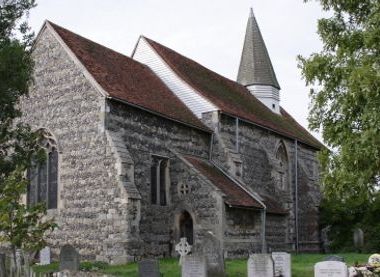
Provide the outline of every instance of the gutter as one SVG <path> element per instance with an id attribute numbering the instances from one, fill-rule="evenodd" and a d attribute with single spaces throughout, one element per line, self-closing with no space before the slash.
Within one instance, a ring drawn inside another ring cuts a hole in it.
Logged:
<path id="1" fill-rule="evenodd" d="M 255 123 L 249 120 L 247 120 L 232 114 L 224 112 L 221 109 L 220 112 L 233 118 L 237 118 L 241 121 L 255 126 L 266 130 L 271 132 L 275 134 L 277 134 L 289 139 L 298 140 L 296 137 L 282 133 L 283 132 L 276 131 L 273 129 L 257 123 Z M 301 142 L 304 144 L 318 151 L 322 149 L 305 142 Z"/>
<path id="2" fill-rule="evenodd" d="M 147 112 L 154 115 L 173 121 L 189 127 L 193 128 L 212 134 L 212 131 L 207 128 L 202 128 L 198 126 L 178 120 L 162 114 L 163 113 L 156 112 L 149 109 L 143 107 L 139 105 L 134 104 L 116 97 L 106 96 L 107 99 L 116 101 L 130 106 Z"/>

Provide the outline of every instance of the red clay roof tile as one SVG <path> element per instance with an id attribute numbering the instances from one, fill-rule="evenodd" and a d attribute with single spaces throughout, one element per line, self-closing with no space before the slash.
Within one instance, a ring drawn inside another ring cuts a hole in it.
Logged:
<path id="1" fill-rule="evenodd" d="M 299 139 L 299 141 L 318 149 L 324 146 L 305 129 L 300 125 L 281 107 L 282 116 L 274 113 L 270 110 L 248 91 L 245 87 L 234 81 L 228 79 L 208 69 L 196 62 L 148 38 L 145 38 L 155 50 L 174 71 L 184 80 L 198 91 L 205 97 L 218 106 L 224 113 L 241 118 L 272 130 L 287 137 Z"/>
<path id="2" fill-rule="evenodd" d="M 225 194 L 225 203 L 226 203 L 232 206 L 245 207 L 256 208 L 261 209 L 263 208 L 261 204 L 251 196 L 243 189 L 235 183 L 229 179 L 226 175 L 214 166 L 205 160 L 191 156 L 185 156 L 185 159 L 189 162 L 203 175 L 217 187 Z"/>
<path id="3" fill-rule="evenodd" d="M 178 121 L 206 130 L 209 130 L 205 126 L 169 89 L 148 67 L 128 57 L 74 33 L 53 23 L 48 22 L 65 43 L 76 56 L 102 88 L 108 93 L 111 98 L 119 99 Z"/>

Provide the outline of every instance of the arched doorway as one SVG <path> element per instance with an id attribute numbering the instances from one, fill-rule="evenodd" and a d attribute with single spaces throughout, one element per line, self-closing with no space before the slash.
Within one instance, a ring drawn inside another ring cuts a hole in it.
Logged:
<path id="1" fill-rule="evenodd" d="M 193 221 L 191 215 L 187 211 L 183 211 L 180 216 L 179 219 L 179 230 L 180 238 L 185 237 L 187 238 L 187 242 L 191 245 L 193 245 Z"/>

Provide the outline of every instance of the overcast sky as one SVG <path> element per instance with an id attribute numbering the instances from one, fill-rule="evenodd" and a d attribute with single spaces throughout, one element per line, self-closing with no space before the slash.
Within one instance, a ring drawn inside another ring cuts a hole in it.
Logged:
<path id="1" fill-rule="evenodd" d="M 308 90 L 297 66 L 296 55 L 307 56 L 320 50 L 322 46 L 316 33 L 317 19 L 323 16 L 320 6 L 314 1 L 306 4 L 300 0 L 160 0 L 37 0 L 38 6 L 30 12 L 30 24 L 33 30 L 37 33 L 46 19 L 117 51 L 130 56 L 139 36 L 144 35 L 157 41 L 194 60 L 228 78 L 236 80 L 249 12 L 252 6 L 271 58 L 281 89 L 281 105 L 306 128 L 309 101 Z"/>

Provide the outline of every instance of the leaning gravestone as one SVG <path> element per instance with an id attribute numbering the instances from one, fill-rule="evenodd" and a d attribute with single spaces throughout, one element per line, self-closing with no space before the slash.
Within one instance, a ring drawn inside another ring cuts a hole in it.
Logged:
<path id="1" fill-rule="evenodd" d="M 194 250 L 193 253 L 204 256 L 206 260 L 207 272 L 208 277 L 218 276 L 216 277 L 225 276 L 223 252 L 220 243 L 219 239 L 211 232 L 206 232 L 201 240 L 198 244 L 194 246 Z"/>
<path id="2" fill-rule="evenodd" d="M 274 267 L 273 260 L 270 254 L 251 254 L 249 258 L 247 265 L 248 271 L 248 277 L 256 277 L 258 276 L 263 277 L 273 277 L 274 275 Z"/>
<path id="3" fill-rule="evenodd" d="M 291 277 L 291 255 L 285 252 L 272 252 L 272 258 L 274 263 L 274 267 L 275 275 L 273 276 L 280 277 L 278 276 L 285 277 Z"/>
<path id="4" fill-rule="evenodd" d="M 354 231 L 353 235 L 353 239 L 354 245 L 357 250 L 361 251 L 364 245 L 364 234 L 361 228 L 356 228 Z"/>
<path id="5" fill-rule="evenodd" d="M 43 247 L 45 248 L 41 249 L 39 254 L 40 260 L 40 265 L 47 265 L 51 263 L 51 259 L 50 248 L 48 247 Z"/>
<path id="6" fill-rule="evenodd" d="M 206 270 L 207 272 L 206 266 L 206 262 L 204 256 L 193 255 L 191 256 L 185 256 L 183 259 L 181 274 L 181 277 L 206 277 L 207 275 Z"/>
<path id="7" fill-rule="evenodd" d="M 79 254 L 73 246 L 69 245 L 65 245 L 61 248 L 60 255 L 60 259 L 59 270 L 61 271 L 65 270 L 74 271 L 78 271 L 79 269 L 80 262 L 80 258 Z"/>
<path id="8" fill-rule="evenodd" d="M 348 275 L 348 269 L 345 263 L 344 262 L 336 261 L 322 261 L 324 262 L 319 262 L 315 264 L 314 269 L 314 277 L 347 277 Z"/>
<path id="9" fill-rule="evenodd" d="M 138 263 L 138 267 L 139 277 L 160 277 L 159 266 L 159 264 L 157 260 L 153 259 L 144 259 Z"/>

